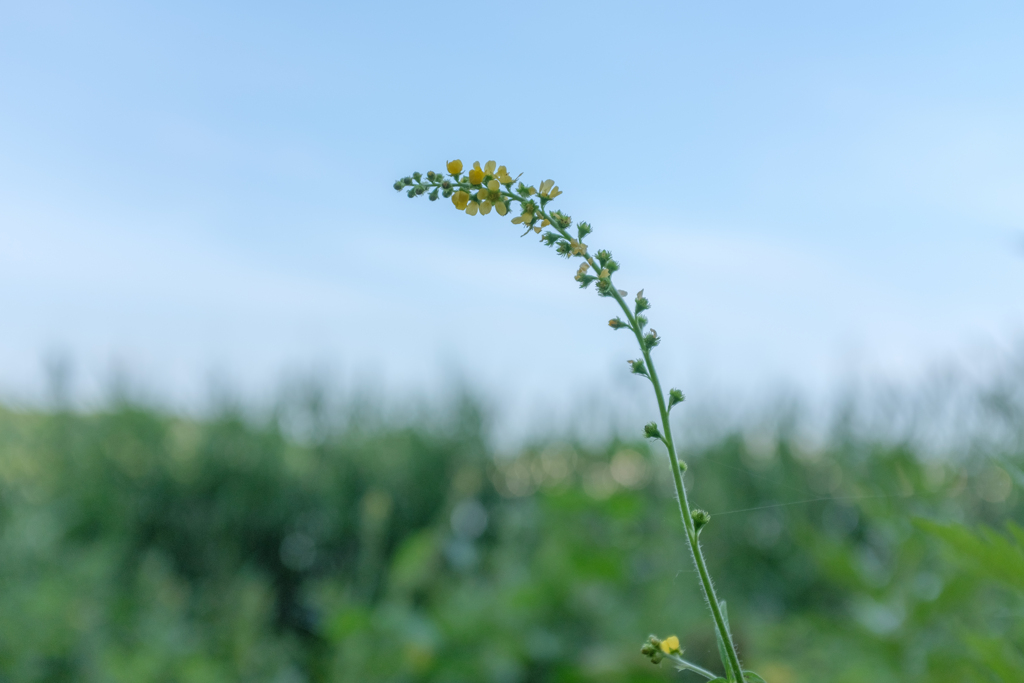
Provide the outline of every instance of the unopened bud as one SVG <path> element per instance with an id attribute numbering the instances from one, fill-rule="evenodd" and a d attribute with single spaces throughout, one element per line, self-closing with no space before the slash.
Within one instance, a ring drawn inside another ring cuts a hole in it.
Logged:
<path id="1" fill-rule="evenodd" d="M 711 518 L 710 514 L 706 511 L 695 507 L 691 512 L 691 518 L 694 524 L 695 530 L 698 534 L 702 528 L 708 524 Z"/>

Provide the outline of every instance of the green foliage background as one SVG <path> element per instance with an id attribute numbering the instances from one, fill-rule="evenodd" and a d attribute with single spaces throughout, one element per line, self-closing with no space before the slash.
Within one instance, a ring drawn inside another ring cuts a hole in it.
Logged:
<path id="1" fill-rule="evenodd" d="M 718 670 L 713 633 L 686 551 L 664 453 L 643 443 L 538 443 L 510 457 L 490 451 L 478 406 L 463 400 L 445 416 L 396 427 L 350 415 L 341 427 L 312 417 L 302 439 L 287 436 L 280 414 L 258 420 L 227 409 L 212 419 L 189 419 L 128 402 L 94 413 L 0 409 L 0 681 L 495 681 L 696 681 L 697 676 L 651 665 L 638 652 L 648 633 L 679 635 L 689 658 Z M 1013 438 L 942 459 L 909 441 L 838 428 L 812 447 L 782 420 L 758 439 L 737 430 L 685 451 L 694 501 L 714 514 L 703 540 L 747 665 L 771 682 L 1024 681 L 1024 532 L 1006 522 L 1024 523 L 1024 440 Z M 990 406 L 1010 435 L 1024 423 L 1020 403 L 1005 400 Z"/>

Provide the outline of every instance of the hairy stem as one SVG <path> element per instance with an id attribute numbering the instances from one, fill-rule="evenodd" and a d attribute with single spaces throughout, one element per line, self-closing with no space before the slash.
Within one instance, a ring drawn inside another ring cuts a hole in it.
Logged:
<path id="1" fill-rule="evenodd" d="M 720 635 L 726 646 L 729 663 L 739 682 L 744 678 L 733 639 L 717 598 L 715 591 L 698 538 L 698 534 L 690 510 L 686 489 L 683 482 L 682 473 L 684 469 L 677 456 L 669 420 L 669 411 L 650 352 L 643 340 L 643 331 L 635 316 L 613 284 L 608 289 L 609 295 L 617 301 L 626 316 L 643 354 L 658 403 L 663 431 L 663 439 L 669 454 L 680 512 L 689 542 L 691 555 L 699 574 L 704 593 Z M 554 220 L 543 208 L 546 201 L 542 200 L 536 212 L 548 221 L 553 229 L 568 241 L 574 239 L 560 223 Z M 527 198 L 503 189 L 499 194 L 513 201 L 523 202 Z M 473 189 L 466 181 L 456 180 L 452 187 L 472 193 Z M 586 252 L 578 255 L 588 262 L 592 262 L 592 257 Z M 440 182 L 429 182 L 421 183 L 428 187 L 440 187 Z M 708 673 L 704 670 L 699 673 Z"/>
<path id="2" fill-rule="evenodd" d="M 642 351 L 658 403 L 664 436 L 664 441 L 669 454 L 681 516 L 688 536 L 692 558 L 698 570 L 704 592 L 718 629 L 727 647 L 727 652 L 731 665 L 737 676 L 742 676 L 738 656 L 732 637 L 721 610 L 699 541 L 697 532 L 691 516 L 686 489 L 682 477 L 682 469 L 675 448 L 669 420 L 669 413 L 655 368 L 649 350 L 643 340 L 642 331 L 633 313 L 613 286 L 610 291 L 626 315 Z"/>

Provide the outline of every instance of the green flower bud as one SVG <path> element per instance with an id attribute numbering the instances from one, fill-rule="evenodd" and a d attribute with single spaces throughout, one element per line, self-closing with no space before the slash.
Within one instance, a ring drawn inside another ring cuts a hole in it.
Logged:
<path id="1" fill-rule="evenodd" d="M 417 172 L 412 173 L 412 177 L 416 182 L 420 181 L 422 177 L 421 173 Z"/>
<path id="2" fill-rule="evenodd" d="M 635 309 L 634 313 L 637 314 L 641 313 L 641 312 L 650 308 L 650 304 L 648 299 L 642 295 L 644 290 L 640 290 L 636 296 L 635 301 Z"/>
<path id="3" fill-rule="evenodd" d="M 411 189 L 407 191 L 407 195 L 409 198 L 413 198 L 417 195 L 415 189 Z"/>
<path id="4" fill-rule="evenodd" d="M 635 374 L 641 375 L 648 378 L 648 372 L 645 363 L 643 359 L 637 359 L 633 360 L 627 361 L 631 368 L 631 371 Z"/>
<path id="5" fill-rule="evenodd" d="M 432 201 L 436 201 L 438 198 L 439 191 L 436 187 L 430 194 L 429 196 L 429 200 Z"/>
<path id="6" fill-rule="evenodd" d="M 655 438 L 660 439 L 661 435 L 658 426 L 656 422 L 652 421 L 644 426 L 644 434 L 646 438 Z"/>
<path id="7" fill-rule="evenodd" d="M 670 409 L 677 404 L 683 402 L 685 399 L 685 395 L 678 389 L 672 388 L 669 393 L 669 409 Z"/>
<path id="8" fill-rule="evenodd" d="M 435 172 L 431 170 L 427 172 L 426 176 L 429 180 L 433 181 L 436 175 Z"/>
<path id="9" fill-rule="evenodd" d="M 691 512 L 691 518 L 694 524 L 695 530 L 698 534 L 709 522 L 711 517 L 707 511 L 695 507 Z"/>
<path id="10" fill-rule="evenodd" d="M 662 640 L 653 635 L 651 635 L 641 648 L 641 654 L 649 658 L 653 664 L 657 664 L 661 662 L 665 655 L 661 649 Z"/>
<path id="11" fill-rule="evenodd" d="M 404 185 L 401 180 L 399 180 L 395 182 L 393 186 L 396 191 L 399 191 L 403 189 Z"/>

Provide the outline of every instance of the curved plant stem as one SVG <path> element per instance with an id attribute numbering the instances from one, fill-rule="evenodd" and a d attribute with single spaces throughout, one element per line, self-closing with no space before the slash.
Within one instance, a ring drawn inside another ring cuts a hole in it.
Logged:
<path id="1" fill-rule="evenodd" d="M 682 477 L 682 468 L 675 449 L 669 418 L 669 413 L 655 368 L 649 350 L 643 341 L 641 329 L 634 315 L 616 289 L 613 287 L 609 289 L 628 319 L 642 351 L 658 403 L 664 436 L 663 440 L 669 453 L 680 512 L 688 538 L 692 557 L 698 571 L 704 592 L 721 637 L 726 644 L 727 655 L 733 670 L 740 677 L 742 671 L 734 643 L 729 629 L 721 610 L 699 541 L 697 532 L 691 516 L 686 489 Z"/>
<path id="2" fill-rule="evenodd" d="M 615 299 L 625 314 L 642 352 L 659 406 L 663 433 L 662 439 L 669 454 L 680 512 L 688 539 L 692 558 L 699 574 L 702 587 L 721 639 L 725 646 L 729 666 L 738 683 L 742 683 L 742 669 L 728 624 L 717 597 L 699 542 L 697 530 L 693 521 L 682 476 L 685 467 L 678 459 L 669 420 L 669 411 L 650 352 L 643 340 L 643 332 L 635 315 L 612 284 L 608 289 L 608 295 Z M 552 228 L 567 240 L 574 240 L 565 228 L 543 209 L 546 200 L 542 200 L 536 212 L 548 221 Z M 527 198 L 503 189 L 500 194 L 514 201 L 523 202 Z M 472 193 L 474 187 L 456 178 L 453 187 Z M 690 669 L 709 676 L 708 671 L 686 662 Z M 578 255 L 588 262 L 593 263 L 591 256 L 585 252 Z M 438 187 L 439 183 L 424 183 L 430 187 Z"/>

